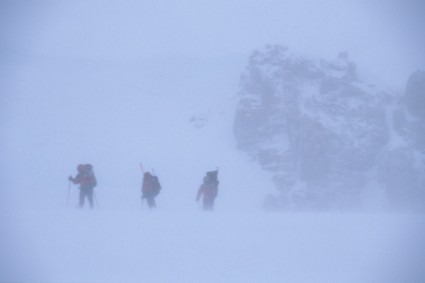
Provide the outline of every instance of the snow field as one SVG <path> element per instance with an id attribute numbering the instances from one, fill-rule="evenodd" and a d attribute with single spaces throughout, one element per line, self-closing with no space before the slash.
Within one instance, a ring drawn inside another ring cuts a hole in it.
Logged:
<path id="1" fill-rule="evenodd" d="M 419 223 L 414 216 L 347 214 L 318 214 L 300 213 L 296 214 L 253 212 L 150 211 L 145 208 L 125 211 L 90 210 L 36 211 L 23 213 L 17 218 L 27 225 L 20 230 L 20 240 L 26 243 L 25 262 L 34 272 L 31 282 L 329 282 L 390 282 L 391 275 L 402 269 L 390 269 L 406 245 L 405 234 Z"/>

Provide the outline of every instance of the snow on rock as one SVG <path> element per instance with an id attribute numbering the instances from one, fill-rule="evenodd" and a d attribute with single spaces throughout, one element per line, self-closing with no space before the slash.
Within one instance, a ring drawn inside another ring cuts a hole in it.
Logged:
<path id="1" fill-rule="evenodd" d="M 362 196 L 371 183 L 384 187 L 390 207 L 419 208 L 424 207 L 425 199 L 423 173 L 425 167 L 423 155 L 413 143 L 423 142 L 423 121 L 416 117 L 408 124 L 403 125 L 405 108 L 401 97 L 393 93 L 386 92 L 370 84 L 360 80 L 354 63 L 350 62 L 347 53 L 340 53 L 337 59 L 332 61 L 322 60 L 318 62 L 306 59 L 281 46 L 266 46 L 263 50 L 255 51 L 249 59 L 249 63 L 241 78 L 238 107 L 234 123 L 234 130 L 239 148 L 260 163 L 263 169 L 272 172 L 274 184 L 280 194 L 266 198 L 266 205 L 270 208 L 311 209 L 348 209 L 361 207 L 363 202 Z M 422 102 L 424 90 L 421 73 L 416 73 L 409 82 L 407 95 L 408 101 Z M 411 143 L 407 147 L 393 146 L 394 140 L 406 141 L 412 134 Z M 398 117 L 398 131 L 393 130 L 396 113 Z M 415 116 L 419 115 L 419 110 L 414 110 Z M 407 105 L 417 105 L 411 102 Z M 401 195 L 403 200 L 398 199 Z"/>

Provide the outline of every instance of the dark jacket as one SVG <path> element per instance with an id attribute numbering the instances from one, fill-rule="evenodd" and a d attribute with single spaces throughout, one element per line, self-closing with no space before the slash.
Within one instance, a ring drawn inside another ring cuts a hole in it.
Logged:
<path id="1" fill-rule="evenodd" d="M 203 196 L 204 201 L 205 200 L 213 200 L 217 197 L 218 191 L 218 182 L 216 183 L 212 183 L 204 182 L 200 187 L 198 190 L 196 201 L 197 199 L 197 201 Z"/>

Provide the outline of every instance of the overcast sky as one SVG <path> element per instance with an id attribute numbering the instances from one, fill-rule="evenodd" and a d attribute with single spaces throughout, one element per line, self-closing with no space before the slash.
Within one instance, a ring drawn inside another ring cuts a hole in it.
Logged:
<path id="1" fill-rule="evenodd" d="M 260 1 L 246 0 L 227 1 L 223 0 L 205 1 L 194 0 L 174 1 L 157 0 L 153 1 L 105 1 L 101 0 L 77 1 L 12 1 L 8 4 L 3 3 L 2 39 L 6 57 L 11 53 L 17 56 L 56 56 L 84 60 L 107 60 L 127 62 L 148 58 L 184 57 L 209 58 L 232 56 L 246 57 L 254 50 L 268 44 L 281 44 L 302 55 L 332 59 L 340 51 L 348 51 L 352 59 L 366 75 L 381 79 L 388 86 L 402 89 L 409 74 L 419 68 L 425 69 L 424 4 L 420 1 L 391 0 L 387 1 L 370 0 L 364 1 L 312 0 L 264 0 Z"/>

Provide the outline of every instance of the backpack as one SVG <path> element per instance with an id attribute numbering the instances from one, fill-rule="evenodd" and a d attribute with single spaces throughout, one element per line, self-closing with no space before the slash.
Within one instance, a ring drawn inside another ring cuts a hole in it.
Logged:
<path id="1" fill-rule="evenodd" d="M 216 171 L 208 171 L 206 174 L 206 183 L 217 186 L 219 182 L 218 181 L 218 170 L 214 170 Z"/>
<path id="2" fill-rule="evenodd" d="M 93 171 L 93 167 L 91 164 L 87 164 L 83 165 L 81 164 L 77 166 L 78 173 L 75 179 L 74 183 L 78 183 L 83 186 L 85 187 L 89 187 L 93 188 L 97 186 L 97 181 Z"/>
<path id="3" fill-rule="evenodd" d="M 152 176 L 152 180 L 151 180 L 153 188 L 153 196 L 157 196 L 159 193 L 161 189 L 161 186 L 159 180 L 157 176 Z"/>

